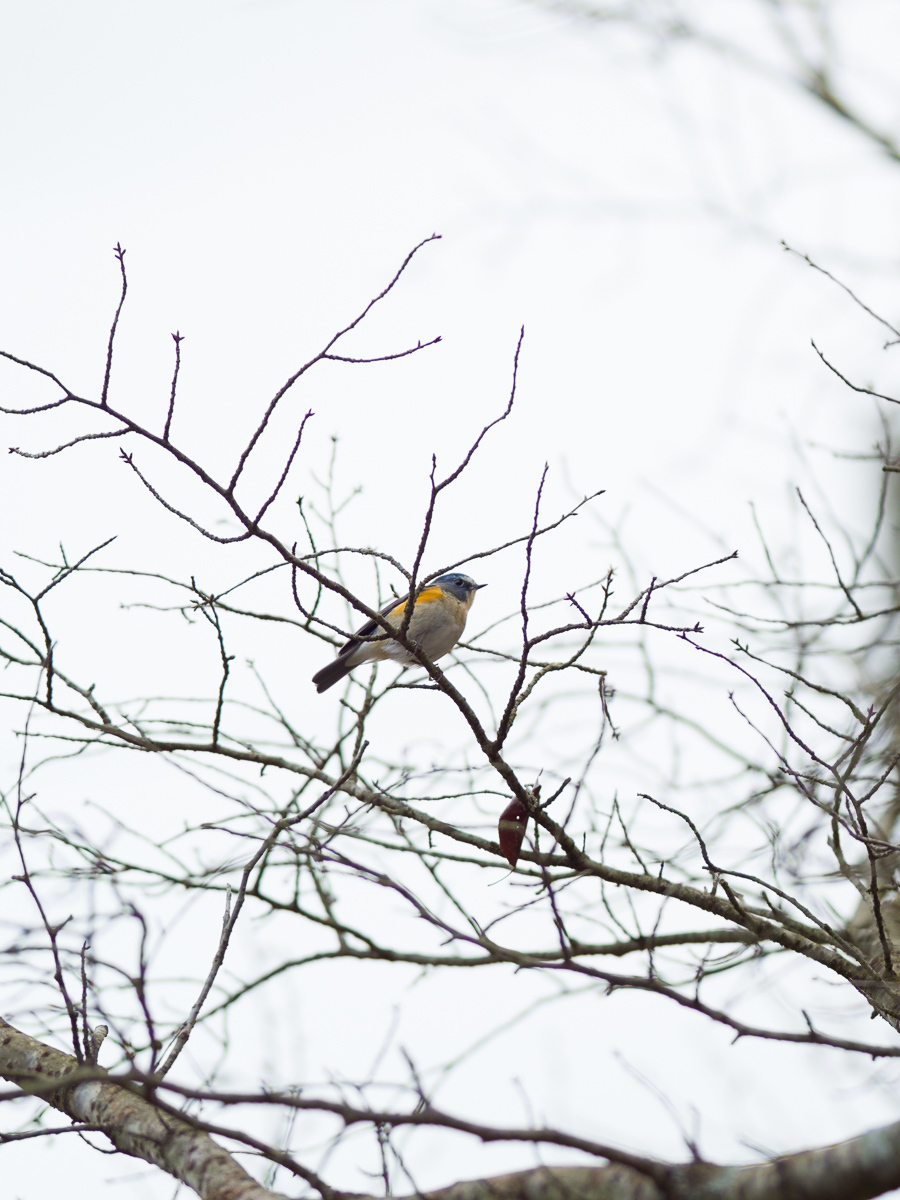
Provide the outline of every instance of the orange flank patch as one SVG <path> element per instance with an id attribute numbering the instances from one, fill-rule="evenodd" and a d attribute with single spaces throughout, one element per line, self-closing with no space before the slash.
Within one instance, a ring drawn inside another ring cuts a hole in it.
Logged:
<path id="1" fill-rule="evenodd" d="M 439 587 L 429 587 L 420 593 L 415 603 L 415 608 L 423 604 L 427 604 L 439 599 L 443 596 L 443 590 Z M 405 601 L 393 609 L 389 614 L 390 618 L 401 617 L 406 607 Z"/>
<path id="2" fill-rule="evenodd" d="M 416 601 L 416 606 L 423 603 L 427 604 L 444 596 L 441 587 L 430 587 L 420 593 Z"/>

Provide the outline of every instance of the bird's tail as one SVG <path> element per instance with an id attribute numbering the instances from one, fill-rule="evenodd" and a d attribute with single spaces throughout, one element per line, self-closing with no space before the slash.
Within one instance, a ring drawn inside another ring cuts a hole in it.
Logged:
<path id="1" fill-rule="evenodd" d="M 353 663 L 348 661 L 348 657 L 338 657 L 321 669 L 313 676 L 312 681 L 315 685 L 318 693 L 322 693 L 346 676 L 353 668 Z"/>

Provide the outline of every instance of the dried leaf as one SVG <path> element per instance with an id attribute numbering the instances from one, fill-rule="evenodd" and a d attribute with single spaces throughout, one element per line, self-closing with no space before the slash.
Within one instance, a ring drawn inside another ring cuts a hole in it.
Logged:
<path id="1" fill-rule="evenodd" d="M 516 798 L 511 801 L 500 817 L 498 828 L 498 838 L 501 851 L 512 867 L 516 866 L 524 837 L 528 818 L 527 812 L 520 800 Z"/>

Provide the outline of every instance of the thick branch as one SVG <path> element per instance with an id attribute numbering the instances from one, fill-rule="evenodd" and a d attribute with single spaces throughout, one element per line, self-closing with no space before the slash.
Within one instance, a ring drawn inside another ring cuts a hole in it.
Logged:
<path id="1" fill-rule="evenodd" d="M 552 1168 L 544 1167 L 490 1179 L 477 1180 L 410 1197 L 404 1200 L 813 1200 L 871 1200 L 900 1184 L 900 1124 L 894 1124 L 842 1143 L 745 1167 L 723 1167 L 706 1163 L 693 1163 L 671 1167 L 663 1189 L 645 1175 L 627 1166 Z"/>
<path id="2" fill-rule="evenodd" d="M 236 1163 L 230 1154 L 202 1131 L 164 1111 L 132 1092 L 107 1081 L 92 1079 L 44 1096 L 51 1105 L 77 1122 L 102 1130 L 119 1151 L 154 1164 L 194 1190 L 204 1200 L 284 1200 L 283 1196 L 259 1185 Z M 0 1017 L 0 1075 L 28 1091 L 31 1084 L 48 1079 L 62 1081 L 80 1066 L 73 1057 L 41 1043 L 14 1028 Z"/>

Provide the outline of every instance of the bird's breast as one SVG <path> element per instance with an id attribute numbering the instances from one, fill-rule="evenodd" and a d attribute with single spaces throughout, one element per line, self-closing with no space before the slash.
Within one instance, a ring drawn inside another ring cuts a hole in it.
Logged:
<path id="1" fill-rule="evenodd" d="M 418 596 L 409 627 L 409 637 L 419 645 L 426 655 L 434 661 L 446 654 L 455 645 L 465 626 L 468 605 L 447 594 L 440 588 L 427 588 Z M 382 652 L 387 657 L 410 664 L 416 661 L 396 643 L 389 640 L 381 644 Z M 404 604 L 397 606 L 389 615 L 388 620 L 395 626 L 401 626 L 405 608 Z"/>

